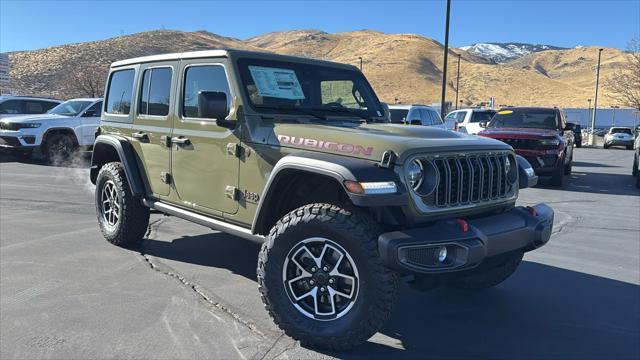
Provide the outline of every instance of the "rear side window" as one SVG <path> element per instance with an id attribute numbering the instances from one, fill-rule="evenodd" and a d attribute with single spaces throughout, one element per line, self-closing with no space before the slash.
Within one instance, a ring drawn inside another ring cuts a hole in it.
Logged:
<path id="1" fill-rule="evenodd" d="M 425 111 L 427 116 L 428 121 L 428 125 L 441 125 L 443 122 L 440 116 L 437 112 L 433 110 L 426 109 L 422 111 Z"/>
<path id="2" fill-rule="evenodd" d="M 43 108 L 42 103 L 38 101 L 26 101 L 25 104 L 25 114 L 41 114 L 45 112 Z"/>
<path id="3" fill-rule="evenodd" d="M 406 109 L 390 109 L 390 119 L 392 123 L 404 123 L 408 114 L 409 111 Z"/>
<path id="4" fill-rule="evenodd" d="M 492 118 L 494 114 L 495 113 L 487 112 L 473 112 L 470 121 L 472 123 L 478 123 L 482 121 L 484 121 L 489 122 Z"/>
<path id="5" fill-rule="evenodd" d="M 132 100 L 132 93 L 135 71 L 131 69 L 115 71 L 111 74 L 106 101 L 106 112 L 113 114 L 128 115 L 130 112 Z"/>
<path id="6" fill-rule="evenodd" d="M 457 119 L 455 120 L 459 123 L 460 123 L 464 122 L 467 112 L 463 111 L 462 112 L 458 112 L 456 115 Z"/>
<path id="7" fill-rule="evenodd" d="M 39 101 L 40 105 L 41 104 L 43 111 L 43 113 L 48 111 L 54 107 L 58 105 L 59 104 L 54 102 L 48 101 Z"/>
<path id="8" fill-rule="evenodd" d="M 198 94 L 202 91 L 213 91 L 226 93 L 229 107 L 230 108 L 231 96 L 226 76 L 225 70 L 222 66 L 216 65 L 208 65 L 204 66 L 191 66 L 186 69 L 184 85 L 184 95 L 182 107 L 182 112 L 184 117 L 198 118 Z"/>
<path id="9" fill-rule="evenodd" d="M 145 70 L 143 76 L 143 84 L 140 99 L 139 114 L 144 115 L 167 116 L 169 112 L 170 93 L 171 87 L 172 69 L 167 67 L 168 68 L 155 68 Z"/>

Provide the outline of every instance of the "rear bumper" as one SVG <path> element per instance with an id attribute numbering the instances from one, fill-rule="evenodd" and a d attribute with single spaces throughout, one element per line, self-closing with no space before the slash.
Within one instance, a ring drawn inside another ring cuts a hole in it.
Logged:
<path id="1" fill-rule="evenodd" d="M 426 227 L 385 233 L 380 235 L 378 239 L 379 253 L 386 266 L 402 273 L 429 274 L 454 272 L 469 269 L 478 265 L 486 258 L 520 249 L 524 251 L 528 251 L 541 247 L 549 241 L 553 226 L 554 210 L 544 204 L 538 204 L 531 209 L 518 207 L 504 213 L 467 221 L 468 231 L 463 231 L 462 225 L 455 220 L 443 220 Z M 446 247 L 448 256 L 444 262 L 438 262 L 437 252 L 440 247 Z"/>
<path id="2" fill-rule="evenodd" d="M 611 146 L 630 146 L 634 145 L 634 140 L 623 140 L 612 139 L 605 141 L 605 144 Z"/>

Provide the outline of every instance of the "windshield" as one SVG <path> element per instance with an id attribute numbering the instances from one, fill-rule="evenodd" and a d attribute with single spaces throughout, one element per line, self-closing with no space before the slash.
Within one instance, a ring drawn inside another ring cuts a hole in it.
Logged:
<path id="1" fill-rule="evenodd" d="M 517 128 L 531 128 L 554 129 L 559 129 L 555 110 L 535 109 L 514 109 L 512 110 L 502 110 L 496 113 L 490 122 L 489 127 L 496 128 L 504 127 Z"/>
<path id="2" fill-rule="evenodd" d="M 92 103 L 92 101 L 67 101 L 51 109 L 48 113 L 51 114 L 61 115 L 68 116 L 76 116 Z"/>
<path id="3" fill-rule="evenodd" d="M 349 116 L 367 119 L 374 117 L 379 118 L 384 117 L 384 112 L 375 94 L 362 74 L 356 71 L 338 68 L 292 62 L 255 59 L 239 59 L 238 64 L 244 90 L 252 105 L 255 110 L 261 112 L 299 113 L 322 118 L 326 116 Z"/>
<path id="4" fill-rule="evenodd" d="M 390 117 L 391 123 L 404 123 L 408 114 L 409 110 L 407 109 L 390 109 Z"/>
<path id="5" fill-rule="evenodd" d="M 478 123 L 482 121 L 486 121 L 487 122 L 491 121 L 491 120 L 495 113 L 494 111 L 485 111 L 481 112 L 473 112 L 470 121 L 472 123 Z"/>
<path id="6" fill-rule="evenodd" d="M 627 128 L 612 128 L 610 132 L 613 134 L 618 133 L 623 134 L 627 134 L 631 135 L 632 134 L 631 129 Z"/>

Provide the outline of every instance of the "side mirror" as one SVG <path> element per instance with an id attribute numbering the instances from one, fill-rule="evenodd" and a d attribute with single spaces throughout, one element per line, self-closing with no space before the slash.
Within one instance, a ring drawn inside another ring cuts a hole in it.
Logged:
<path id="1" fill-rule="evenodd" d="M 93 117 L 97 116 L 97 112 L 94 110 L 88 110 L 83 113 L 82 117 Z"/>
<path id="2" fill-rule="evenodd" d="M 538 181 L 538 176 L 536 176 L 534 170 L 529 162 L 523 157 L 519 155 L 516 155 L 516 160 L 518 168 L 519 184 L 520 189 L 528 188 L 532 187 L 536 185 Z"/>
<path id="3" fill-rule="evenodd" d="M 575 127 L 575 124 L 573 123 L 567 122 L 564 130 L 569 130 L 573 131 Z"/>
<path id="4" fill-rule="evenodd" d="M 235 126 L 235 121 L 230 121 L 224 120 L 229 113 L 228 103 L 226 93 L 213 91 L 200 91 L 198 94 L 198 118 L 215 119 L 217 124 L 224 127 L 231 128 Z"/>
<path id="5" fill-rule="evenodd" d="M 479 124 L 480 127 L 485 128 L 487 127 L 488 123 L 487 121 L 481 121 Z"/>

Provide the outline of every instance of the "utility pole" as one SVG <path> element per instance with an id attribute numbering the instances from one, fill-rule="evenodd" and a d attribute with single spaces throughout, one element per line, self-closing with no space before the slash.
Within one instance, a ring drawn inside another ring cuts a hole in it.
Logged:
<path id="1" fill-rule="evenodd" d="M 460 65 L 461 55 L 462 54 L 458 53 L 457 72 L 456 89 L 456 93 L 455 108 L 457 111 L 458 107 L 458 99 L 459 87 L 460 69 Z"/>
<path id="2" fill-rule="evenodd" d="M 591 99 L 588 99 L 588 115 L 586 127 L 588 130 L 589 126 L 589 122 L 591 118 Z"/>
<path id="3" fill-rule="evenodd" d="M 360 69 L 362 73 L 363 67 L 363 59 L 362 57 L 358 57 L 358 58 L 360 62 Z"/>
<path id="4" fill-rule="evenodd" d="M 449 28 L 450 10 L 451 0 L 447 0 L 446 15 L 445 35 L 443 69 L 442 89 L 441 96 L 441 116 L 443 119 L 446 115 L 445 111 L 446 103 L 446 83 L 447 73 L 448 51 L 449 32 Z"/>
<path id="5" fill-rule="evenodd" d="M 598 60 L 596 72 L 595 94 L 594 101 L 594 105 L 593 112 L 591 120 L 591 129 L 592 129 L 590 145 L 592 146 L 596 145 L 595 132 L 595 128 L 597 109 L 598 94 L 599 80 L 600 67 L 601 59 L 601 55 L 603 48 L 598 49 Z"/>

